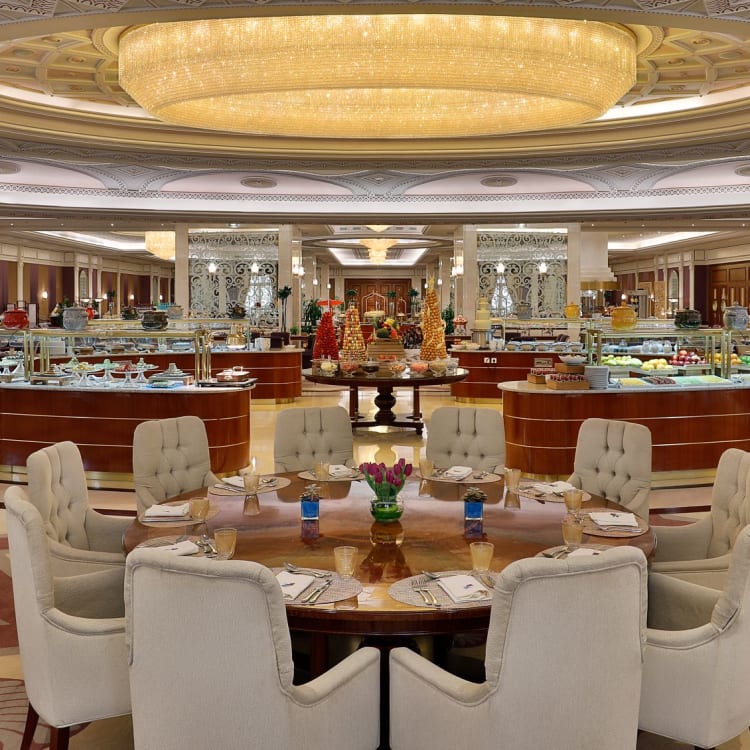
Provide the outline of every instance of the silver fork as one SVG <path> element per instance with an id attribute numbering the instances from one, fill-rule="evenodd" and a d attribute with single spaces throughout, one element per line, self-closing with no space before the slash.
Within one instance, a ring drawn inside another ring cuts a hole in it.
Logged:
<path id="1" fill-rule="evenodd" d="M 412 582 L 412 589 L 420 593 L 424 601 L 427 606 L 438 606 L 438 600 L 427 586 L 430 580 L 425 576 L 416 577 Z"/>

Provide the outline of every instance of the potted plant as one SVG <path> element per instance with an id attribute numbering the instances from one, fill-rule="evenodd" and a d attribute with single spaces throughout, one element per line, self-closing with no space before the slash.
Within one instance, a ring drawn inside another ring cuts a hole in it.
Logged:
<path id="1" fill-rule="evenodd" d="M 284 286 L 277 290 L 277 297 L 280 301 L 281 307 L 281 330 L 286 333 L 286 311 L 287 301 L 292 292 L 292 288 L 288 286 Z"/>
<path id="2" fill-rule="evenodd" d="M 305 304 L 303 308 L 302 317 L 303 322 L 302 327 L 303 331 L 307 333 L 313 333 L 323 313 L 323 310 L 317 299 L 310 299 Z"/>

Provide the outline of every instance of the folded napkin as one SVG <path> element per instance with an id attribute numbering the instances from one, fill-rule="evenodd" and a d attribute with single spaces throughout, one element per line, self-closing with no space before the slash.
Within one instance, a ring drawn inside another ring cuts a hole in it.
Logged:
<path id="1" fill-rule="evenodd" d="M 175 506 L 155 504 L 146 509 L 143 515 L 144 520 L 180 518 L 189 517 L 190 507 L 189 501 Z"/>
<path id="2" fill-rule="evenodd" d="M 354 475 L 355 471 L 351 468 L 344 465 L 334 464 L 329 465 L 329 476 L 335 478 L 350 477 Z"/>
<path id="3" fill-rule="evenodd" d="M 572 551 L 566 555 L 566 559 L 573 557 L 593 556 L 598 555 L 603 553 L 599 550 L 589 548 L 579 547 Z"/>
<path id="4" fill-rule="evenodd" d="M 436 582 L 455 603 L 463 603 L 469 601 L 476 601 L 491 600 L 493 594 L 489 590 L 473 577 L 466 574 L 457 574 L 459 575 L 441 577 Z"/>
<path id="5" fill-rule="evenodd" d="M 222 481 L 223 484 L 238 488 L 239 489 L 244 489 L 244 481 L 243 477 L 239 476 L 232 476 L 224 479 Z"/>
<path id="6" fill-rule="evenodd" d="M 574 485 L 564 481 L 558 481 L 550 483 L 537 483 L 532 485 L 532 489 L 543 494 L 560 494 L 573 489 L 577 489 Z"/>
<path id="7" fill-rule="evenodd" d="M 607 530 L 640 530 L 637 518 L 634 514 L 629 512 L 607 511 L 592 512 L 588 515 L 591 519 L 599 528 Z"/>
<path id="8" fill-rule="evenodd" d="M 315 580 L 314 576 L 302 574 L 293 574 L 287 571 L 280 571 L 276 576 L 278 582 L 281 587 L 284 599 L 291 600 L 295 599 Z"/>
<path id="9" fill-rule="evenodd" d="M 466 478 L 474 470 L 470 467 L 462 466 L 452 466 L 443 473 L 442 476 L 444 478 L 459 480 Z"/>
<path id="10" fill-rule="evenodd" d="M 192 555 L 201 551 L 198 545 L 188 539 L 171 545 L 157 548 L 157 549 L 169 551 L 176 555 Z"/>

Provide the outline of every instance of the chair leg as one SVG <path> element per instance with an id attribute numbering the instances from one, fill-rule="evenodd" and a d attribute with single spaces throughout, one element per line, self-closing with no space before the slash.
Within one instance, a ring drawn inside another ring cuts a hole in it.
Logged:
<path id="1" fill-rule="evenodd" d="M 52 726 L 51 731 L 49 750 L 68 750 L 70 733 L 70 727 L 57 728 Z"/>
<path id="2" fill-rule="evenodd" d="M 29 750 L 32 742 L 34 733 L 38 723 L 39 715 L 30 703 L 29 703 L 24 731 L 21 743 L 20 750 Z"/>

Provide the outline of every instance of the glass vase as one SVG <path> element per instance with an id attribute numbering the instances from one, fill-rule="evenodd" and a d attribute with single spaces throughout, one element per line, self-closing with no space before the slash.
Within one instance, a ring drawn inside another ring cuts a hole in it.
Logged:
<path id="1" fill-rule="evenodd" d="M 389 486 L 385 487 L 373 488 L 375 492 L 375 496 L 371 501 L 371 514 L 375 520 L 382 523 L 386 523 L 398 521 L 402 516 L 404 509 L 404 503 L 399 497 L 399 489 Z"/>

